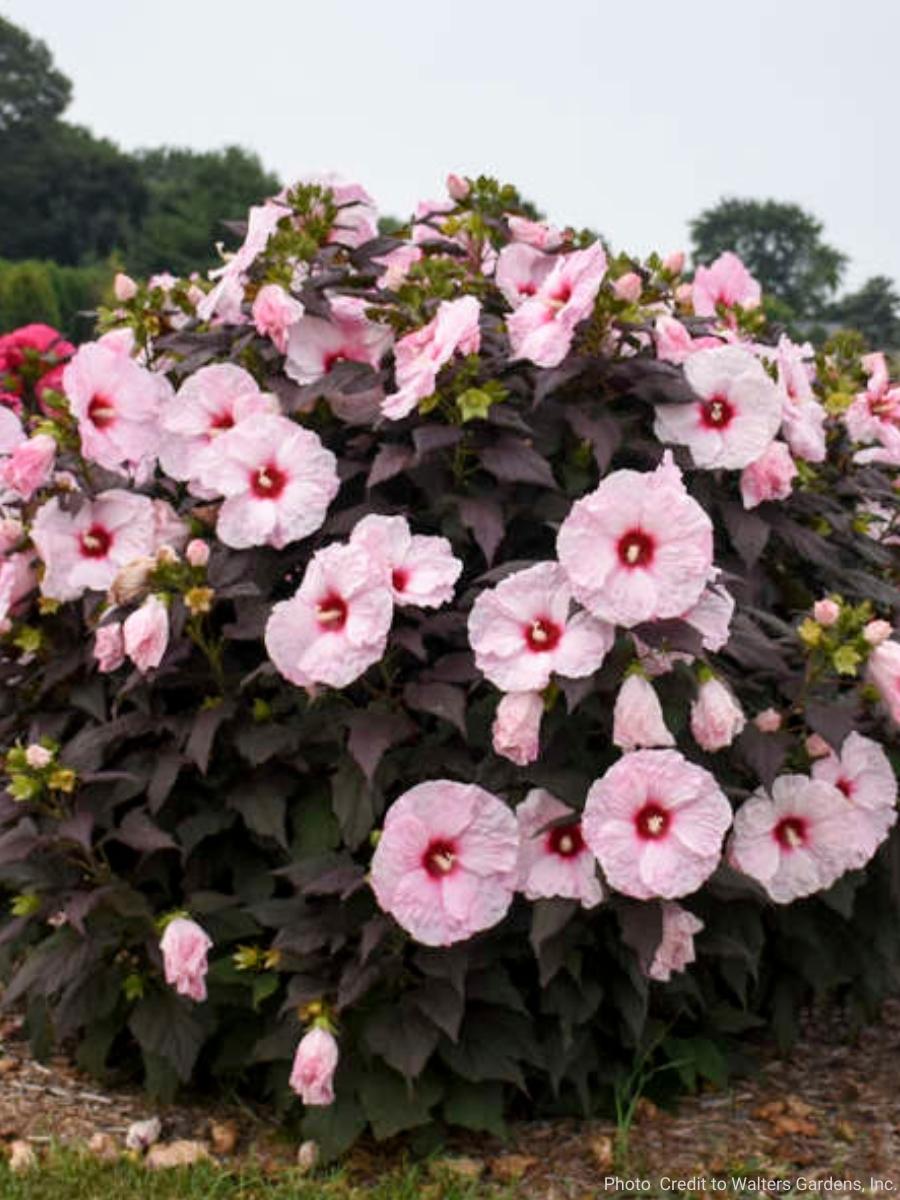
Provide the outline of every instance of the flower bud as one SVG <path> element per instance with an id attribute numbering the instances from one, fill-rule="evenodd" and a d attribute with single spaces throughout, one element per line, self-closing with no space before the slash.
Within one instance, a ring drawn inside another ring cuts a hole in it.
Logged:
<path id="1" fill-rule="evenodd" d="M 825 740 L 817 733 L 813 733 L 807 737 L 805 744 L 806 751 L 810 758 L 814 759 L 826 757 L 831 754 L 831 748 Z"/>
<path id="2" fill-rule="evenodd" d="M 693 291 L 692 285 L 688 283 L 683 283 L 676 288 L 675 297 L 678 304 L 684 307 L 688 307 L 692 305 Z"/>
<path id="3" fill-rule="evenodd" d="M 640 298 L 642 290 L 642 279 L 636 272 L 628 272 L 616 280 L 613 284 L 613 292 L 618 299 L 631 303 L 636 302 Z"/>
<path id="4" fill-rule="evenodd" d="M 778 731 L 781 727 L 783 719 L 781 714 L 775 709 L 770 707 L 757 714 L 753 719 L 753 723 L 760 732 L 767 733 L 773 733 Z"/>
<path id="5" fill-rule="evenodd" d="M 871 646 L 876 647 L 888 639 L 893 634 L 893 627 L 888 621 L 881 619 L 876 619 L 867 623 L 864 627 L 862 632 L 865 640 Z"/>
<path id="6" fill-rule="evenodd" d="M 829 627 L 835 625 L 840 616 L 840 606 L 834 601 L 828 598 L 824 598 L 815 602 L 813 609 L 813 615 L 815 620 L 823 627 Z"/>
<path id="7" fill-rule="evenodd" d="M 28 766 L 34 769 L 41 769 L 49 765 L 53 758 L 53 753 L 45 747 L 37 743 L 33 743 L 26 748 L 25 753 L 25 760 Z"/>
<path id="8" fill-rule="evenodd" d="M 683 270 L 685 262 L 685 255 L 684 251 L 677 251 L 669 254 L 663 261 L 663 265 L 665 270 L 675 275 L 680 274 Z"/>
<path id="9" fill-rule="evenodd" d="M 333 1079 L 339 1056 L 338 1046 L 333 1034 L 324 1028 L 317 1026 L 308 1031 L 298 1045 L 289 1081 L 290 1086 L 308 1106 L 326 1106 L 334 1102 Z"/>
<path id="10" fill-rule="evenodd" d="M 127 302 L 134 298 L 137 293 L 138 289 L 137 285 L 133 279 L 126 274 L 119 272 L 114 279 L 113 289 L 116 300 L 120 302 Z"/>
<path id="11" fill-rule="evenodd" d="M 457 174 L 451 173 L 447 175 L 446 185 L 449 196 L 456 202 L 464 201 L 468 196 L 470 192 L 470 186 L 467 180 Z"/>
<path id="12" fill-rule="evenodd" d="M 201 539 L 195 538 L 190 541 L 185 550 L 185 558 L 191 566 L 199 568 L 207 565 L 210 555 L 209 545 Z"/>
<path id="13" fill-rule="evenodd" d="M 612 742 L 619 748 L 628 751 L 640 748 L 671 747 L 675 745 L 675 740 L 666 726 L 660 702 L 652 685 L 644 675 L 635 673 L 626 677 L 614 702 Z"/>
<path id="14" fill-rule="evenodd" d="M 745 719 L 742 709 L 728 688 L 719 679 L 711 678 L 701 683 L 696 700 L 692 703 L 690 719 L 691 731 L 698 744 L 707 752 L 714 752 L 730 746 L 734 739 L 744 729 Z"/>

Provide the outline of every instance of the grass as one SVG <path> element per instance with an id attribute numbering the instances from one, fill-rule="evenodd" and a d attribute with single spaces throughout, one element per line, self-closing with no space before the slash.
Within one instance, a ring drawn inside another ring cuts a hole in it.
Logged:
<path id="1" fill-rule="evenodd" d="M 310 1178 L 291 1168 L 270 1175 L 253 1166 L 230 1168 L 203 1162 L 192 1167 L 153 1172 L 128 1159 L 106 1164 L 87 1154 L 65 1149 L 55 1149 L 44 1157 L 39 1167 L 16 1176 L 0 1161 L 0 1200 L 430 1200 L 514 1200 L 509 1188 L 434 1175 L 424 1167 L 398 1167 L 374 1182 L 358 1183 L 341 1170 Z"/>

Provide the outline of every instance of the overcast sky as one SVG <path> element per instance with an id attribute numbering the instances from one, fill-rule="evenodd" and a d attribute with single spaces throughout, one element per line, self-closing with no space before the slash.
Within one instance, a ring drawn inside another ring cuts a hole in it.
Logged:
<path id="1" fill-rule="evenodd" d="M 419 198 L 439 194 L 446 171 L 493 173 L 516 184 L 555 221 L 598 228 L 617 248 L 639 252 L 682 248 L 690 218 L 725 195 L 793 200 L 820 216 L 829 241 L 851 255 L 850 285 L 881 272 L 900 280 L 900 169 L 897 88 L 900 12 L 898 0 L 642 0 L 283 0 L 0 0 L 0 12 L 45 40 L 76 90 L 68 117 L 130 149 L 167 143 L 207 149 L 235 142 L 252 149 L 286 181 L 309 171 L 334 169 L 365 184 L 384 211 L 405 217 Z"/>

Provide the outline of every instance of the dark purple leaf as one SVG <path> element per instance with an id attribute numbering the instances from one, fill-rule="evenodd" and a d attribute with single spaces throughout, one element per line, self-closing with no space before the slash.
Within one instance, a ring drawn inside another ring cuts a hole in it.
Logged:
<path id="1" fill-rule="evenodd" d="M 205 775 L 208 769 L 213 743 L 217 732 L 223 723 L 233 716 L 234 704 L 230 701 L 222 701 L 214 706 L 202 709 L 194 721 L 192 729 L 185 748 L 185 753 L 190 760 L 194 762 L 201 774 Z"/>
<path id="2" fill-rule="evenodd" d="M 481 449 L 480 458 L 483 467 L 502 482 L 532 484 L 553 489 L 558 488 L 550 466 L 546 458 L 535 450 L 529 442 L 515 437 L 501 437 L 496 444 Z"/>
<path id="3" fill-rule="evenodd" d="M 125 844 L 141 853 L 151 853 L 158 850 L 177 849 L 177 845 L 171 836 L 162 830 L 144 813 L 138 809 L 133 809 L 125 817 L 120 826 L 108 835 L 111 839 Z"/>
<path id="4" fill-rule="evenodd" d="M 367 480 L 367 488 L 372 488 L 395 477 L 404 471 L 412 464 L 414 457 L 413 451 L 406 445 L 395 443 L 387 443 L 380 447 L 373 461 Z"/>
<path id="5" fill-rule="evenodd" d="M 459 501 L 459 512 L 462 521 L 471 531 L 489 566 L 493 563 L 494 556 L 504 536 L 505 528 L 501 506 L 496 502 L 487 498 L 464 498 Z"/>
<path id="6" fill-rule="evenodd" d="M 466 737 L 465 713 L 466 709 L 466 695 L 462 688 L 450 684 L 438 683 L 426 683 L 422 684 L 408 683 L 404 689 L 404 698 L 408 706 L 413 710 L 420 710 L 438 717 L 454 725 Z"/>
<path id="7" fill-rule="evenodd" d="M 404 714 L 369 709 L 353 713 L 348 719 L 348 749 L 370 783 L 382 757 L 389 747 L 406 738 L 414 731 L 414 726 Z"/>

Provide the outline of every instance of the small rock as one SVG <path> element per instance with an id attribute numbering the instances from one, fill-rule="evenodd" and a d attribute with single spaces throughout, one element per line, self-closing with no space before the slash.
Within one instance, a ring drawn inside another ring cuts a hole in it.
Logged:
<path id="1" fill-rule="evenodd" d="M 36 1167 L 38 1160 L 34 1149 L 27 1141 L 15 1140 L 9 1145 L 9 1169 L 16 1174 L 22 1174 Z"/>
<path id="2" fill-rule="evenodd" d="M 314 1170 L 319 1158 L 319 1148 L 317 1143 L 312 1140 L 306 1140 L 299 1146 L 296 1159 L 298 1168 L 304 1173 L 308 1173 Z"/>
<path id="3" fill-rule="evenodd" d="M 102 1161 L 116 1161 L 119 1157 L 119 1148 L 115 1139 L 111 1134 L 98 1131 L 92 1135 L 87 1144 L 88 1153 Z"/>
<path id="4" fill-rule="evenodd" d="M 147 1168 L 153 1170 L 168 1169 L 181 1166 L 189 1166 L 210 1158 L 209 1149 L 205 1142 L 193 1140 L 177 1140 L 170 1143 L 163 1143 L 152 1146 L 149 1150 L 144 1161 Z"/>
<path id="5" fill-rule="evenodd" d="M 614 1147 L 612 1138 L 604 1135 L 591 1138 L 589 1144 L 591 1152 L 598 1167 L 605 1168 L 612 1166 L 614 1157 Z"/>
<path id="6" fill-rule="evenodd" d="M 481 1161 L 472 1158 L 460 1156 L 456 1156 L 433 1160 L 431 1165 L 434 1172 L 448 1174 L 464 1179 L 475 1180 L 479 1179 L 484 1172 L 485 1164 Z"/>
<path id="7" fill-rule="evenodd" d="M 125 1139 L 125 1145 L 129 1150 L 143 1151 L 147 1149 L 158 1141 L 161 1133 L 161 1120 L 157 1117 L 134 1122 L 128 1128 Z"/>
<path id="8" fill-rule="evenodd" d="M 517 1181 L 523 1177 L 527 1171 L 537 1164 L 538 1160 L 535 1156 L 515 1154 L 506 1154 L 491 1160 L 489 1165 L 491 1175 L 495 1178 L 509 1182 Z"/>
<path id="9" fill-rule="evenodd" d="M 18 1070 L 20 1065 L 17 1059 L 9 1057 L 2 1057 L 0 1060 L 0 1078 L 1 1078 Z"/>
<path id="10" fill-rule="evenodd" d="M 233 1154 L 237 1145 L 239 1134 L 237 1124 L 234 1120 L 225 1120 L 221 1121 L 212 1121 L 209 1128 L 209 1138 L 214 1153 L 221 1156 L 225 1156 Z"/>

